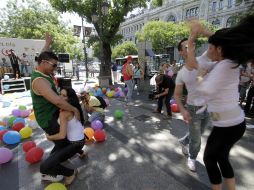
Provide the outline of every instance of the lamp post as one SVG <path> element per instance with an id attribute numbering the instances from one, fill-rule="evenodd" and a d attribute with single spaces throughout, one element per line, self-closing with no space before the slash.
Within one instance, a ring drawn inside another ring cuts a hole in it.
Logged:
<path id="1" fill-rule="evenodd" d="M 82 41 L 84 45 L 84 59 L 85 63 L 86 75 L 86 80 L 88 80 L 88 62 L 87 58 L 86 45 L 85 37 L 86 35 L 85 36 L 84 25 L 84 20 L 82 16 L 82 31 L 83 41 Z"/>
<path id="2" fill-rule="evenodd" d="M 103 27 L 104 21 L 105 16 L 107 16 L 109 10 L 109 6 L 110 6 L 107 1 L 103 1 L 99 6 L 98 12 L 96 12 L 91 15 L 92 21 L 95 24 L 93 25 L 97 24 L 98 34 L 100 41 L 101 59 L 101 65 L 100 69 L 104 71 L 106 68 L 105 57 L 104 52 L 105 54 L 103 47 L 103 41 L 104 41 L 103 37 L 103 33 L 104 25 Z M 101 76 L 102 71 L 100 71 L 100 76 L 102 80 L 105 80 L 106 78 L 105 79 L 101 77 L 107 77 L 105 76 Z M 100 78 L 99 79 L 100 81 Z"/>

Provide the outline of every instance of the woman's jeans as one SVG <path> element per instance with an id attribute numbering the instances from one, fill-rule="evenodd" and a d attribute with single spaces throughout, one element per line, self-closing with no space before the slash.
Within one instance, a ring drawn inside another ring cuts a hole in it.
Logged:
<path id="1" fill-rule="evenodd" d="M 127 86 L 128 91 L 126 97 L 126 98 L 128 102 L 132 100 L 133 85 L 133 81 L 131 80 L 126 80 L 128 81 L 124 81 Z"/>

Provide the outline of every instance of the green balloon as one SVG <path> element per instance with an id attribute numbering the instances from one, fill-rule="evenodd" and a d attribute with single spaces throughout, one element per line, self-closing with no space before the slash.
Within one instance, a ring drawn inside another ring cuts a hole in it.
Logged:
<path id="1" fill-rule="evenodd" d="M 26 106 L 22 105 L 20 105 L 19 108 L 19 110 L 26 110 L 27 109 Z"/>
<path id="2" fill-rule="evenodd" d="M 13 116 L 9 118 L 8 123 L 9 126 L 12 126 L 14 121 L 16 118 L 17 117 Z"/>
<path id="3" fill-rule="evenodd" d="M 121 119 L 123 116 L 123 112 L 120 110 L 116 110 L 114 114 L 116 119 Z"/>

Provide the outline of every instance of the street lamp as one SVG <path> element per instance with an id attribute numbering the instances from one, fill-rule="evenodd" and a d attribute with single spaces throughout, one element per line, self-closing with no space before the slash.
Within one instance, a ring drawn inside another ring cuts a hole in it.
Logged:
<path id="1" fill-rule="evenodd" d="M 88 62 L 87 58 L 86 45 L 85 37 L 84 24 L 84 19 L 82 16 L 82 31 L 83 41 L 82 41 L 84 45 L 84 59 L 85 63 L 86 75 L 86 80 L 88 80 Z"/>

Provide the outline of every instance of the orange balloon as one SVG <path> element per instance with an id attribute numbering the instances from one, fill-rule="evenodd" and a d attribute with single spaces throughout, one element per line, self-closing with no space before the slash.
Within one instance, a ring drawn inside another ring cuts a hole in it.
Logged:
<path id="1" fill-rule="evenodd" d="M 84 129 L 84 133 L 88 139 L 89 140 L 91 140 L 93 138 L 94 134 L 94 130 L 90 127 Z"/>

